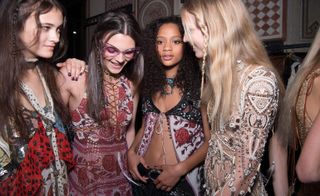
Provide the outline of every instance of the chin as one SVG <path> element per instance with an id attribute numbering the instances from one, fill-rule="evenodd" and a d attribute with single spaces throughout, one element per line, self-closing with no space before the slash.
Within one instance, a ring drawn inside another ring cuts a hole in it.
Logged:
<path id="1" fill-rule="evenodd" d="M 39 57 L 47 59 L 52 58 L 53 54 L 53 51 L 52 53 L 42 54 L 37 55 L 39 56 Z"/>

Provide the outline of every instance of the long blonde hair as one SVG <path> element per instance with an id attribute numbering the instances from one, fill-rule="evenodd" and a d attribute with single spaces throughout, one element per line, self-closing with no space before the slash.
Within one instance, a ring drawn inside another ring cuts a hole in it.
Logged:
<path id="1" fill-rule="evenodd" d="M 241 0 L 190 0 L 185 2 L 182 8 L 181 13 L 182 18 L 186 20 L 186 11 L 195 16 L 197 25 L 201 30 L 203 35 L 207 35 L 205 42 L 207 57 L 205 71 L 207 80 L 202 102 L 207 103 L 212 102 L 212 111 L 210 115 L 214 118 L 219 118 L 225 122 L 230 115 L 231 107 L 231 103 L 235 101 L 233 98 L 236 91 L 235 87 L 239 80 L 235 73 L 236 69 L 237 60 L 241 60 L 245 65 L 259 65 L 272 67 L 264 47 L 256 34 L 250 17 L 245 6 Z M 220 116 L 216 115 L 220 112 Z"/>
<path id="2" fill-rule="evenodd" d="M 295 107 L 297 100 L 298 95 L 301 87 L 306 78 L 311 72 L 320 67 L 320 29 L 319 29 L 311 47 L 293 81 L 290 83 L 288 85 L 284 99 L 284 105 L 280 113 L 280 117 L 279 118 L 280 122 L 287 122 L 285 123 L 279 123 L 277 128 L 277 132 L 281 141 L 285 145 L 293 145 L 294 139 L 298 139 L 293 137 L 293 132 L 295 128 L 291 125 L 293 125 L 293 118 L 296 113 Z"/>

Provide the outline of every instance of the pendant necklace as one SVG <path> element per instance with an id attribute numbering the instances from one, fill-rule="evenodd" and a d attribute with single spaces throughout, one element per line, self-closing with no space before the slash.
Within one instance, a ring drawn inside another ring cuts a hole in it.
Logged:
<path id="1" fill-rule="evenodd" d="M 165 78 L 166 82 L 161 92 L 161 95 L 171 95 L 173 93 L 173 89 L 175 85 L 175 79 L 173 78 L 166 78 L 166 80 Z"/>

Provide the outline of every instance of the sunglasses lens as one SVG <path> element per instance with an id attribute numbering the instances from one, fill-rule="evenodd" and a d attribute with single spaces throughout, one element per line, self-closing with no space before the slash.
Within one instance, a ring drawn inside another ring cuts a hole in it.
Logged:
<path id="1" fill-rule="evenodd" d="M 128 58 L 133 58 L 137 53 L 138 55 L 139 50 L 135 49 L 129 49 L 129 50 L 124 52 L 124 55 Z"/>
<path id="2" fill-rule="evenodd" d="M 123 54 L 126 59 L 131 59 L 136 55 L 139 53 L 139 48 L 131 48 L 126 50 L 122 52 L 117 48 L 109 44 L 105 44 L 104 48 L 103 46 L 104 54 L 104 55 L 110 57 L 114 57 L 120 54 L 121 53 Z"/>
<path id="3" fill-rule="evenodd" d="M 119 50 L 114 47 L 110 46 L 106 46 L 108 47 L 105 47 L 105 52 L 107 56 L 112 56 L 110 57 L 117 56 L 119 54 Z"/>

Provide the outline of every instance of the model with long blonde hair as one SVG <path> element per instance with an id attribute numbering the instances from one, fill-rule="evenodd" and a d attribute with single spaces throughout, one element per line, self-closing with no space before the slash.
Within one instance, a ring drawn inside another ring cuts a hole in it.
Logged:
<path id="1" fill-rule="evenodd" d="M 267 139 L 276 117 L 279 103 L 280 92 L 282 88 L 280 78 L 271 64 L 266 52 L 253 27 L 249 14 L 241 0 L 189 0 L 184 3 L 181 14 L 187 36 L 184 37 L 184 41 L 190 42 L 198 58 L 202 58 L 202 66 L 204 86 L 202 101 L 207 104 L 207 112 L 211 126 L 211 138 L 205 166 L 205 174 L 207 195 L 242 194 L 249 192 L 260 195 L 265 193 L 264 186 L 259 170 Z"/>
<path id="2" fill-rule="evenodd" d="M 315 185 L 305 184 L 298 186 L 292 183 L 301 183 L 296 180 L 295 167 L 295 162 L 299 156 L 298 152 L 302 149 L 303 160 L 302 158 L 297 165 L 297 173 L 300 180 L 308 182 L 315 180 L 305 180 L 307 175 L 307 179 L 318 172 L 314 171 L 312 172 L 313 168 L 312 164 L 316 164 L 314 161 L 305 161 L 311 154 L 310 150 L 316 150 L 318 149 L 308 142 L 307 147 L 305 147 L 305 143 L 312 129 L 312 127 L 320 111 L 319 102 L 319 87 L 318 87 L 320 72 L 320 32 L 319 30 L 312 45 L 312 46 L 304 60 L 301 67 L 297 73 L 293 81 L 289 83 L 286 92 L 283 108 L 280 113 L 280 122 L 287 122 L 285 123 L 279 123 L 277 130 L 277 135 L 282 147 L 289 150 L 289 171 L 292 191 L 298 192 L 298 195 L 311 195 L 320 193 L 319 182 Z M 313 135 L 317 132 L 315 129 Z M 304 174 L 308 171 L 308 175 Z M 313 153 L 312 156 L 316 157 Z M 301 187 L 298 190 L 297 187 Z"/>

